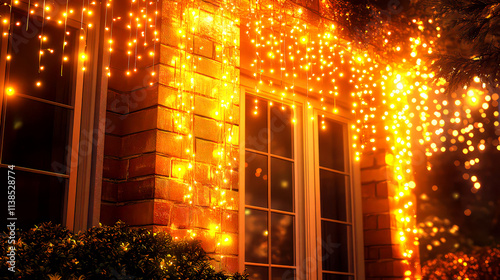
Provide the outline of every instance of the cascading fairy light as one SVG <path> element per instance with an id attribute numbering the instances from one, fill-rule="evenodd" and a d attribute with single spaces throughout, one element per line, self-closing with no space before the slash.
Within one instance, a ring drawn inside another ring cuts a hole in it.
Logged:
<path id="1" fill-rule="evenodd" d="M 256 57 L 253 64 L 257 93 L 264 87 L 266 75 L 272 76 L 274 69 L 265 69 L 266 61 L 280 67 L 281 90 L 278 94 L 280 99 L 289 98 L 286 91 L 291 91 L 293 100 L 296 90 L 296 80 L 306 75 L 306 94 L 320 98 L 322 110 L 338 113 L 337 96 L 345 90 L 342 80 L 348 77 L 352 86 L 351 95 L 356 101 L 352 104 L 355 117 L 352 133 L 355 160 L 360 160 L 361 153 L 373 151 L 379 146 L 377 134 L 385 132 L 387 136 L 382 141 L 388 142 L 393 155 L 387 158 L 388 164 L 394 167 L 394 174 L 397 185 L 396 199 L 399 206 L 395 213 L 405 256 L 411 261 L 415 252 L 415 208 L 411 190 L 416 186 L 411 175 L 412 143 L 416 142 L 425 147 L 427 156 L 449 151 L 462 153 L 467 159 L 455 162 L 457 166 L 464 169 L 463 178 L 471 183 L 471 192 L 478 192 L 482 185 L 474 171 L 480 164 L 480 152 L 493 148 L 500 149 L 498 139 L 489 140 L 483 136 L 489 123 L 498 128 L 498 94 L 491 90 L 477 77 L 471 85 L 452 94 L 450 100 L 442 98 L 445 80 L 432 86 L 433 74 L 424 56 L 433 52 L 434 38 L 415 37 L 410 39 L 410 49 L 409 56 L 403 54 L 402 46 L 395 49 L 403 58 L 394 65 L 386 65 L 375 60 L 376 54 L 357 48 L 339 38 L 334 24 L 326 24 L 317 30 L 313 29 L 301 19 L 303 10 L 288 1 L 281 1 L 266 7 L 261 1 L 256 1 L 249 10 L 255 20 L 248 25 L 249 35 L 256 50 Z M 199 9 L 194 0 L 188 3 L 190 10 L 182 10 L 182 19 L 179 34 L 178 57 L 174 59 L 175 69 L 175 84 L 178 89 L 174 119 L 180 142 L 184 136 L 189 138 L 188 147 L 185 153 L 191 168 L 196 164 L 194 157 L 194 140 L 192 136 L 194 78 L 196 62 L 192 45 L 194 33 L 199 31 L 200 19 L 188 14 Z M 127 51 L 128 69 L 125 76 L 131 76 L 144 54 L 151 57 L 154 65 L 159 38 L 157 29 L 158 1 L 143 1 L 131 0 L 128 29 L 130 40 L 123 42 Z M 237 75 L 230 72 L 236 65 L 235 60 L 225 54 L 232 46 L 227 40 L 224 30 L 230 28 L 224 24 L 225 15 L 236 13 L 234 1 L 224 1 L 217 15 L 222 23 L 221 74 L 218 97 L 221 125 L 228 116 L 232 118 L 233 97 L 227 96 L 233 87 L 235 96 L 239 85 Z M 54 21 L 67 27 L 67 21 L 75 12 L 67 3 L 64 11 L 56 15 L 44 0 L 42 5 L 29 1 L 27 9 L 27 29 L 30 15 L 42 14 L 42 21 Z M 219 169 L 220 174 L 225 174 L 225 168 L 231 169 L 230 151 L 231 141 L 227 137 L 234 137 L 233 131 L 222 124 Z M 92 8 L 96 2 L 82 0 L 80 25 L 82 29 L 92 28 L 94 19 Z M 114 16 L 110 0 L 106 4 L 106 14 L 111 7 L 111 25 L 105 24 L 105 29 L 110 35 L 107 47 L 111 55 L 113 48 L 113 25 L 125 19 Z M 44 39 L 51 35 L 40 34 L 39 70 L 43 70 L 42 60 Z M 327 80 L 333 90 L 320 91 L 316 84 Z M 186 202 L 193 203 L 194 190 L 192 185 L 186 194 Z M 424 31 L 424 24 L 416 19 L 413 24 L 416 30 Z M 273 31 L 266 39 L 266 30 L 279 30 L 278 38 Z M 61 68 L 71 58 L 63 54 Z M 11 1 L 10 7 L 23 5 L 20 1 Z M 220 177 L 222 181 L 217 185 L 225 186 L 227 177 Z M 16 91 L 9 87 L 6 95 L 11 95 Z M 147 34 L 149 29 L 153 31 L 152 40 Z M 180 173 L 188 174 L 180 164 Z M 386 43 L 392 35 L 388 31 Z M 149 14 L 154 9 L 154 20 Z M 151 49 L 148 39 L 154 41 Z M 143 48 L 137 48 L 141 39 Z M 450 143 L 449 148 L 444 147 L 443 143 Z M 270 11 L 273 15 L 265 19 Z M 411 141 L 413 137 L 418 137 L 417 141 Z M 218 203 L 226 200 L 222 196 Z M 156 76 L 153 69 L 150 76 Z M 237 22 L 230 20 L 231 26 Z M 66 38 L 61 43 L 66 46 Z M 44 81 L 36 81 L 39 86 Z M 215 24 L 211 21 L 202 24 Z M 257 102 L 254 111 L 258 112 Z M 109 67 L 106 74 L 111 75 Z M 12 53 L 6 59 L 10 61 Z M 190 184 L 196 184 L 193 178 Z M 439 33 L 439 27 L 434 27 Z M 220 224 L 215 226 L 220 230 Z"/>
<path id="2" fill-rule="evenodd" d="M 61 44 L 62 48 L 60 64 L 60 74 L 62 77 L 63 73 L 64 65 L 70 61 L 71 57 L 65 54 L 65 50 L 69 43 L 66 39 L 71 34 L 67 27 L 70 18 L 79 22 L 84 35 L 87 29 L 93 26 L 92 18 L 93 12 L 93 7 L 97 2 L 90 2 L 85 5 L 85 0 L 82 4 L 80 17 L 76 18 L 74 14 L 75 10 L 70 7 L 70 1 L 68 0 L 63 4 L 59 5 L 52 3 L 48 3 L 44 0 L 41 4 L 30 1 L 26 2 L 16 0 L 9 3 L 4 2 L 3 5 L 8 5 L 12 15 L 14 8 L 26 11 L 26 21 L 24 24 L 27 32 L 30 27 L 30 21 L 34 17 L 38 16 L 40 20 L 40 32 L 38 35 L 39 44 L 37 52 L 37 62 L 39 75 L 34 82 L 36 87 L 42 87 L 43 85 L 40 74 L 46 69 L 43 63 L 44 59 L 49 59 L 49 54 L 53 54 L 56 50 L 45 47 L 45 43 L 52 42 L 50 38 L 51 34 L 46 34 L 45 29 L 46 25 L 52 23 L 56 25 L 62 26 L 63 32 L 63 38 Z M 4 32 L 3 36 L 13 36 L 11 27 L 21 27 L 23 23 L 17 21 L 12 25 L 9 20 L 3 18 L 2 23 L 9 25 L 8 32 Z M 81 70 L 85 71 L 86 67 L 85 62 L 87 59 L 85 50 L 76 57 L 83 61 Z M 7 85 L 6 92 L 10 96 L 16 92 L 14 87 Z M 7 61 L 10 63 L 13 58 L 13 54 L 8 49 Z M 82 41 L 86 40 L 86 36 L 82 35 L 78 38 Z"/>
<path id="3" fill-rule="evenodd" d="M 138 54 L 139 40 L 139 31 L 141 26 L 140 19 L 140 12 L 141 14 L 140 7 L 140 1 L 133 1 L 137 3 L 136 6 L 136 15 L 134 19 L 133 18 L 134 23 L 133 25 L 135 28 L 135 32 L 132 31 L 134 35 L 133 44 L 133 65 L 134 63 L 133 70 L 135 72 L 137 72 L 137 62 L 143 57 Z M 133 10 L 131 13 L 131 17 L 133 16 L 133 14 L 132 16 Z M 132 17 L 131 20 L 132 22 Z"/>
<path id="4" fill-rule="evenodd" d="M 387 158 L 388 165 L 393 166 L 396 189 L 395 200 L 398 206 L 394 213 L 398 221 L 397 226 L 402 253 L 409 268 L 405 273 L 407 278 L 417 277 L 416 268 L 418 254 L 415 254 L 418 243 L 415 219 L 415 204 L 412 192 L 415 184 L 412 178 L 410 132 L 413 126 L 407 116 L 410 109 L 408 102 L 409 89 L 407 85 L 411 79 L 389 67 L 383 72 L 378 62 L 371 58 L 371 54 L 361 49 L 357 49 L 348 42 L 343 41 L 335 35 L 335 27 L 332 23 L 321 29 L 315 30 L 300 20 L 300 7 L 297 18 L 287 23 L 293 25 L 289 34 L 290 38 L 296 38 L 297 49 L 287 53 L 287 60 L 299 62 L 298 76 L 305 77 L 306 93 L 307 99 L 317 98 L 321 101 L 321 110 L 338 112 L 336 105 L 336 95 L 347 87 L 345 81 L 352 85 L 352 96 L 358 100 L 353 105 L 353 111 L 357 114 L 353 131 L 355 159 L 359 160 L 362 152 L 371 152 L 381 145 L 377 143 L 377 135 L 385 131 L 390 154 Z M 256 26 L 254 44 L 256 51 L 255 67 L 259 85 L 263 84 L 268 76 L 272 76 L 272 69 L 263 69 L 263 65 L 271 65 L 265 61 L 276 59 L 271 39 L 268 43 L 260 40 L 266 29 L 271 29 L 273 21 L 262 22 L 261 17 L 266 11 L 262 8 L 256 21 L 250 26 Z M 325 81 L 331 82 L 333 98 L 334 108 L 327 108 L 325 100 L 326 96 L 318 84 Z M 269 50 L 266 57 L 261 54 Z M 358 137 L 363 136 L 364 141 Z M 382 77 L 381 72 L 385 73 Z"/>
<path id="5" fill-rule="evenodd" d="M 377 130 L 385 131 L 385 141 L 390 151 L 386 158 L 386 163 L 391 166 L 394 173 L 395 191 L 394 199 L 397 207 L 394 212 L 396 219 L 403 256 L 409 268 L 405 273 L 406 279 L 418 278 L 415 269 L 418 259 L 417 249 L 419 244 L 416 220 L 415 198 L 412 191 L 417 186 L 413 180 L 412 153 L 412 136 L 416 136 L 413 115 L 425 115 L 426 106 L 410 106 L 411 102 L 424 104 L 429 88 L 426 79 L 433 76 L 432 72 L 423 64 L 422 55 L 428 51 L 428 44 L 422 44 L 422 39 L 410 38 L 410 58 L 404 57 L 392 65 L 388 65 L 380 71 L 382 79 L 370 85 L 371 90 L 357 93 L 360 99 L 358 112 L 365 114 L 358 123 L 362 128 L 361 130 L 371 128 L 374 136 Z M 378 146 L 375 138 L 371 138 L 364 146 L 365 150 Z M 373 121 L 384 124 L 382 129 L 379 125 L 370 126 Z M 417 23 L 417 29 L 421 29 L 421 25 Z M 370 101 L 377 101 L 374 106 Z M 399 45 L 396 51 L 401 51 Z M 372 95 L 375 91 L 378 95 Z"/>
<path id="6" fill-rule="evenodd" d="M 114 23 L 116 20 L 114 17 L 114 10 L 112 2 L 112 0 L 108 0 L 106 4 L 105 17 L 105 26 L 104 28 L 106 32 L 109 32 L 109 36 L 106 43 L 107 43 L 107 47 L 106 49 L 108 53 L 108 61 L 106 67 L 105 65 L 106 74 L 109 78 L 111 76 L 111 72 L 110 67 L 113 49 L 113 45 L 112 47 L 113 41 L 113 27 Z M 110 17 L 111 19 L 109 25 L 108 22 L 108 17 L 109 9 L 111 9 L 111 13 Z"/>
<path id="7" fill-rule="evenodd" d="M 189 83 L 189 89 L 182 94 L 188 94 L 189 101 L 188 102 L 185 120 L 187 120 L 188 132 L 188 143 L 185 152 L 188 159 L 187 164 L 188 184 L 188 188 L 186 197 L 189 204 L 193 204 L 195 198 L 196 182 L 194 174 L 192 171 L 195 165 L 195 140 L 193 136 L 194 114 L 194 95 L 196 84 L 194 74 L 197 68 L 196 63 L 194 45 L 196 32 L 199 27 L 199 8 L 197 8 L 194 1 L 190 1 L 187 5 L 187 13 L 184 14 L 187 21 L 185 30 L 187 41 L 185 45 L 186 54 L 186 64 L 188 64 L 188 70 L 184 72 L 186 76 L 183 80 Z M 195 235 L 197 233 L 192 233 L 193 238 Z"/>
<path id="8" fill-rule="evenodd" d="M 132 48 L 134 44 L 132 41 L 132 28 L 133 14 L 132 9 L 133 11 L 133 3 L 136 1 L 131 1 L 130 4 L 129 21 L 129 25 L 128 23 L 127 27 L 129 34 L 129 36 L 127 46 L 128 46 L 127 53 L 127 68 L 126 75 L 129 76 L 131 75 L 131 65 L 130 67 L 131 61 L 132 52 L 131 48 Z"/>
<path id="9" fill-rule="evenodd" d="M 236 32 L 239 20 L 236 16 L 237 4 L 232 1 L 222 1 L 213 21 L 221 28 L 221 32 L 217 37 L 217 49 L 216 60 L 220 61 L 221 77 L 217 78 L 216 95 L 217 107 L 215 115 L 219 129 L 219 137 L 214 154 L 217 163 L 215 167 L 214 175 L 214 190 L 216 195 L 211 203 L 212 208 L 218 218 L 218 223 L 209 226 L 214 235 L 220 258 L 224 258 L 225 250 L 226 246 L 234 242 L 229 235 L 223 232 L 222 224 L 232 218 L 228 210 L 234 210 L 234 197 L 228 195 L 228 192 L 232 192 L 233 176 L 233 168 L 235 168 L 236 155 L 234 155 L 234 150 L 237 146 L 235 131 L 234 128 L 234 100 L 239 91 L 239 79 L 236 69 L 239 59 L 237 46 L 239 41 L 236 36 L 239 36 L 239 32 Z"/>
<path id="10" fill-rule="evenodd" d="M 231 218 L 226 209 L 233 210 L 234 197 L 229 197 L 227 192 L 232 190 L 231 174 L 236 159 L 232 152 L 237 137 L 233 129 L 234 115 L 234 100 L 239 92 L 238 72 L 236 68 L 240 57 L 236 56 L 239 33 L 234 31 L 238 28 L 238 20 L 234 18 L 235 6 L 233 2 L 221 3 L 215 14 L 210 14 L 200 8 L 196 0 L 185 3 L 175 2 L 181 6 L 180 13 L 180 24 L 177 34 L 179 40 L 177 56 L 173 62 L 175 70 L 174 83 L 178 90 L 175 103 L 177 108 L 174 117 L 175 129 L 178 134 L 178 140 L 182 141 L 187 138 L 187 146 L 184 150 L 187 160 L 187 165 L 174 165 L 172 171 L 174 176 L 179 178 L 188 183 L 184 198 L 187 204 L 192 205 L 196 201 L 194 196 L 198 185 L 191 169 L 197 164 L 195 159 L 193 130 L 194 114 L 194 93 L 196 89 L 197 62 L 203 58 L 197 55 L 196 47 L 194 43 L 196 36 L 200 36 L 201 28 L 217 30 L 216 43 L 216 60 L 220 62 L 221 75 L 216 86 L 212 88 L 212 95 L 217 100 L 218 108 L 213 114 L 220 131 L 214 155 L 217 164 L 212 167 L 210 176 L 213 183 L 212 189 L 213 193 L 210 202 L 210 207 L 219 218 L 218 222 L 210 225 L 210 231 L 215 239 L 222 259 L 224 255 L 224 247 L 232 242 L 231 238 L 222 231 L 223 220 Z M 196 230 L 191 229 L 187 231 L 190 237 L 194 238 L 198 235 Z"/>
<path id="11" fill-rule="evenodd" d="M 413 122 L 412 134 L 419 141 L 413 141 L 424 148 L 427 159 L 427 171 L 432 172 L 432 161 L 433 157 L 443 153 L 456 157 L 453 163 L 462 174 L 462 178 L 470 183 L 470 192 L 475 193 L 480 191 L 482 185 L 480 181 L 479 170 L 485 167 L 481 163 L 486 151 L 490 153 L 499 151 L 498 138 L 492 130 L 498 129 L 498 94 L 488 88 L 478 77 L 474 78 L 470 85 L 458 89 L 452 92 L 445 93 L 446 81 L 441 79 L 436 83 L 430 83 L 435 74 L 430 71 L 430 63 L 424 56 L 433 53 L 435 46 L 435 40 L 440 37 L 440 28 L 430 20 L 424 21 L 414 20 L 413 24 L 421 33 L 428 28 L 436 32 L 436 36 L 415 36 L 410 39 L 412 50 L 408 59 L 415 66 L 409 74 L 409 80 L 406 84 L 413 88 L 414 94 L 409 98 L 412 109 L 409 115 Z M 437 231 L 431 222 L 421 222 L 419 233 L 423 236 L 428 237 L 434 235 L 425 233 L 426 229 Z M 430 251 L 448 241 L 444 237 L 432 241 L 425 248 Z M 452 225 L 448 231 L 453 235 L 458 229 L 458 225 Z M 472 211 L 468 208 L 464 208 L 464 216 L 470 216 Z M 440 186 L 434 185 L 431 190 L 437 191 Z M 424 201 L 428 194 L 423 193 L 421 197 Z"/>
<path id="12" fill-rule="evenodd" d="M 222 225 L 224 217 L 224 211 L 227 204 L 226 185 L 227 180 L 226 176 L 227 152 L 228 148 L 226 134 L 226 129 L 231 130 L 230 125 L 227 125 L 225 117 L 226 118 L 225 100 L 227 97 L 228 86 L 226 66 L 228 62 L 228 58 L 225 53 L 228 51 L 227 44 L 227 33 L 224 15 L 224 8 L 222 7 L 218 10 L 217 19 L 220 20 L 221 32 L 219 39 L 220 48 L 221 74 L 222 75 L 218 81 L 218 93 L 216 97 L 217 105 L 216 115 L 218 116 L 219 138 L 217 142 L 216 151 L 217 165 L 214 176 L 215 176 L 215 190 L 217 193 L 217 199 L 214 204 L 215 211 L 218 218 L 218 232 L 216 238 L 216 244 L 220 251 L 220 257 L 223 258 L 224 248 L 222 245 L 222 236 L 223 232 Z"/>
<path id="13" fill-rule="evenodd" d="M 286 69 L 286 60 L 284 56 L 284 52 L 286 52 L 286 46 L 287 48 L 286 40 L 286 36 L 284 36 L 284 28 L 286 28 L 286 15 L 283 11 L 284 7 L 280 5 L 277 17 L 278 17 L 279 27 L 279 41 L 278 45 L 279 49 L 278 51 L 279 55 L 280 75 L 280 80 L 284 80 L 284 76 Z M 284 83 L 280 83 L 280 95 L 281 105 L 283 109 L 283 101 L 285 101 L 287 88 Z"/>
<path id="14" fill-rule="evenodd" d="M 67 32 L 67 24 L 69 9 L 69 0 L 67 0 L 66 3 L 65 11 L 63 17 L 64 15 L 64 32 L 63 39 L 62 56 L 61 61 L 62 59 L 61 66 L 61 71 L 60 75 L 63 76 L 64 62 L 65 53 L 65 49 L 67 44 L 66 40 Z"/>
<path id="15" fill-rule="evenodd" d="M 43 3 L 42 10 L 42 14 L 41 31 L 39 37 L 39 46 L 38 65 L 38 74 L 40 74 L 42 70 L 42 56 L 44 53 L 43 46 L 43 42 L 47 40 L 47 37 L 44 36 L 45 17 L 46 7 L 46 1 L 44 0 Z M 41 81 L 39 79 L 36 83 L 37 87 L 41 85 Z M 63 58 L 63 64 L 64 62 L 64 56 Z M 83 19 L 82 17 L 82 21 L 83 23 Z"/>
<path id="16" fill-rule="evenodd" d="M 157 44 L 159 40 L 158 35 L 158 28 L 157 30 L 158 24 L 158 12 L 159 14 L 158 7 L 158 2 L 161 0 L 156 0 L 155 3 L 154 19 L 153 34 L 153 49 L 152 54 L 150 51 L 150 55 L 152 60 L 152 66 L 154 70 L 155 64 L 156 52 Z M 156 76 L 156 72 L 153 71 L 152 76 Z"/>
<path id="17" fill-rule="evenodd" d="M 196 15 L 192 1 L 175 3 L 180 6 L 179 13 L 180 24 L 177 34 L 179 39 L 178 48 L 178 57 L 175 61 L 174 71 L 175 83 L 177 90 L 177 97 L 175 101 L 176 111 L 174 114 L 174 129 L 177 133 L 177 139 L 181 145 L 182 157 L 187 159 L 187 163 L 179 162 L 173 163 L 172 171 L 174 176 L 186 182 L 188 187 L 185 191 L 184 199 L 187 204 L 192 205 L 194 197 L 193 175 L 191 171 L 193 167 L 194 155 L 193 145 L 194 139 L 192 135 L 193 108 L 194 104 L 193 100 L 194 80 L 195 63 L 193 59 L 193 48 L 192 44 L 193 38 L 194 19 Z"/>

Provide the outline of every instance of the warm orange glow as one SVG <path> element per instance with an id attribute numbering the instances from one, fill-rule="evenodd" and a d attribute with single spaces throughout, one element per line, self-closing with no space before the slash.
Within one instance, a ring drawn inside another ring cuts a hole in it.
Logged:
<path id="1" fill-rule="evenodd" d="M 412 176 L 415 146 L 423 149 L 423 158 L 453 150 L 468 158 L 455 164 L 471 171 L 464 177 L 475 191 L 481 191 L 481 179 L 474 175 L 473 168 L 481 165 L 478 154 L 492 148 L 500 150 L 497 140 L 494 144 L 481 138 L 486 125 L 490 120 L 498 128 L 498 94 L 489 92 L 479 77 L 474 77 L 470 86 L 456 91 L 449 101 L 441 98 L 445 91 L 446 81 L 442 79 L 435 83 L 430 81 L 436 76 L 431 70 L 428 57 L 435 49 L 435 39 L 423 34 L 426 24 L 416 19 L 407 27 L 413 30 L 413 37 L 393 47 L 398 55 L 393 61 L 382 61 L 377 54 L 340 37 L 339 27 L 327 22 L 319 28 L 312 28 L 304 17 L 308 10 L 295 6 L 289 10 L 276 10 L 274 5 L 264 5 L 258 9 L 245 11 L 251 20 L 247 27 L 249 33 L 241 32 L 241 36 L 248 36 L 255 51 L 252 69 L 256 92 L 272 94 L 279 100 L 295 102 L 296 82 L 301 79 L 306 81 L 302 94 L 309 100 L 318 100 L 320 111 L 338 114 L 351 109 L 352 124 L 350 131 L 354 161 L 360 161 L 364 154 L 388 146 L 385 162 L 390 168 L 396 185 L 394 199 L 397 208 L 393 212 L 396 217 L 401 250 L 407 261 L 411 262 L 418 243 L 415 215 L 416 211 L 412 190 L 419 187 Z M 178 43 L 167 63 L 174 73 L 167 86 L 176 90 L 172 97 L 174 130 L 180 136 L 175 140 L 183 147 L 182 160 L 171 165 L 171 174 L 186 184 L 185 203 L 190 205 L 195 202 L 197 179 L 194 174 L 197 166 L 193 128 L 195 115 L 195 92 L 201 92 L 199 52 L 207 50 L 195 44 L 194 39 L 203 30 L 216 30 L 218 43 L 213 48 L 215 62 L 219 62 L 220 77 L 215 78 L 210 93 L 218 107 L 209 114 L 217 124 L 219 137 L 216 147 L 210 153 L 214 159 L 211 172 L 204 175 L 214 182 L 210 208 L 221 212 L 229 207 L 227 190 L 232 188 L 227 170 L 233 169 L 237 162 L 230 149 L 238 144 L 238 127 L 227 124 L 239 117 L 236 113 L 240 91 L 239 68 L 240 33 L 244 28 L 233 1 L 224 1 L 214 14 L 202 13 L 195 3 L 188 1 L 173 32 Z M 141 68 L 136 65 L 138 61 L 154 67 L 159 55 L 159 6 L 154 2 L 132 0 L 128 3 L 141 8 L 127 11 L 127 19 L 115 16 L 105 23 L 105 29 L 111 36 L 104 49 L 111 54 L 115 45 L 124 50 L 128 67 L 113 75 L 122 78 L 135 78 L 141 74 Z M 34 3 L 29 12 L 33 14 L 45 11 L 52 15 L 46 19 L 64 24 L 75 12 L 72 8 L 56 16 L 51 6 Z M 82 28 L 92 28 L 97 20 L 93 11 L 95 3 L 83 2 L 81 9 Z M 111 23 L 122 23 L 127 33 L 126 38 L 115 37 Z M 145 85 L 156 85 L 163 72 L 150 71 Z M 271 20 L 263 19 L 257 15 L 267 9 L 280 14 Z M 222 234 L 222 219 L 227 217 L 222 215 L 219 221 L 210 226 L 210 232 Z M 353 100 L 347 108 L 336 100 L 339 95 L 345 94 Z M 49 59 L 52 49 L 42 48 L 36 52 L 45 59 Z M 85 71 L 87 62 L 93 58 L 82 52 L 79 57 Z M 474 121 L 473 112 L 478 112 L 488 120 Z M 430 19 L 431 28 L 440 36 L 440 27 Z M 39 40 L 52 43 L 50 34 L 42 34 Z M 9 86 L 5 91 L 7 96 L 15 95 L 15 89 Z M 262 114 L 255 99 L 253 115 Z M 107 15 L 111 17 L 111 1 L 106 1 Z M 57 60 L 63 64 L 69 60 L 66 52 L 62 62 L 59 56 Z M 14 53 L 7 56 L 7 60 L 17 61 Z M 392 33 L 388 31 L 384 39 L 389 42 Z M 105 73 L 111 78 L 112 68 L 108 67 Z M 404 276 L 416 277 L 409 269 Z M 454 124 L 453 130 L 447 131 L 446 125 Z M 295 125 L 299 121 L 293 116 L 291 122 Z M 69 40 L 56 43 L 67 46 Z M 345 91 L 345 83 L 349 83 L 349 92 Z M 42 86 L 43 81 L 36 81 L 36 86 Z M 220 235 L 222 245 L 227 239 Z M 2 19 L 3 24 L 9 24 L 8 19 Z M 464 215 L 470 214 L 471 209 L 466 209 Z M 433 186 L 432 190 L 437 191 L 440 186 Z M 44 71 L 44 66 L 39 64 L 39 70 Z M 323 124 L 321 129 L 329 129 Z M 82 35 L 79 40 L 87 39 Z"/>
<path id="2" fill-rule="evenodd" d="M 13 96 L 15 93 L 15 91 L 13 87 L 8 87 L 6 90 L 7 97 L 8 96 Z"/>

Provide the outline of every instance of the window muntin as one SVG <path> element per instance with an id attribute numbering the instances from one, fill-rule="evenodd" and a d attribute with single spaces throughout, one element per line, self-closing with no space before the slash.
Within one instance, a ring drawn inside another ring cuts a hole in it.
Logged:
<path id="1" fill-rule="evenodd" d="M 282 279 L 282 277 L 293 277 L 297 268 L 296 260 L 297 250 L 296 246 L 297 230 L 297 220 L 295 190 L 295 172 L 294 145 L 293 141 L 294 131 L 292 123 L 292 110 L 289 105 L 274 104 L 270 101 L 248 95 L 246 99 L 245 118 L 246 147 L 245 152 L 245 258 L 246 268 L 252 279 Z"/>
<path id="2" fill-rule="evenodd" d="M 318 160 L 319 203 L 319 207 L 321 243 L 321 270 L 323 279 L 350 279 L 349 276 L 354 276 L 353 267 L 353 240 L 352 236 L 353 226 L 351 217 L 352 207 L 350 201 L 350 175 L 347 171 L 349 170 L 345 152 L 346 148 L 345 143 L 346 128 L 345 124 L 340 123 L 328 118 L 318 119 L 317 140 L 319 162 Z"/>

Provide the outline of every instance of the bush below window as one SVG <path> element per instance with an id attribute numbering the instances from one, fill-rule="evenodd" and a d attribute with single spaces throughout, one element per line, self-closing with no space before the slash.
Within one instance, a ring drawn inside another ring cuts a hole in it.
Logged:
<path id="1" fill-rule="evenodd" d="M 10 245 L 2 241 L 2 256 L 3 260 L 0 265 L 0 279 L 29 279 L 33 280 L 44 279 L 124 279 L 150 279 L 233 280 L 243 280 L 247 278 L 239 274 L 228 275 L 214 269 L 211 265 L 212 260 L 203 250 L 198 241 L 174 241 L 171 236 L 165 233 L 152 233 L 145 229 L 131 229 L 121 222 L 111 226 L 102 226 L 94 227 L 82 233 L 74 234 L 62 226 L 46 223 L 24 232 L 18 233 L 19 237 L 16 241 L 15 248 L 16 254 L 15 273 L 8 271 L 7 254 Z"/>

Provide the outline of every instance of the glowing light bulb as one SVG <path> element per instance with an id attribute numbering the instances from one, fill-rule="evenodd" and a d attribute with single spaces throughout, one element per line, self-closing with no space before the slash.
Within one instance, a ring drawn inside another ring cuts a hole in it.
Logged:
<path id="1" fill-rule="evenodd" d="M 13 96 L 15 93 L 15 91 L 13 87 L 8 87 L 6 90 L 7 97 L 8 96 Z"/>

